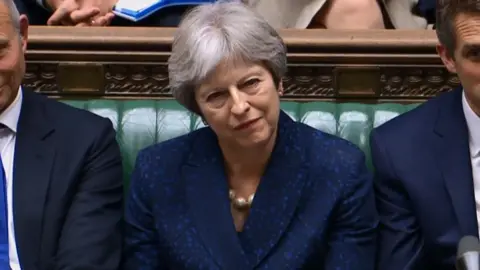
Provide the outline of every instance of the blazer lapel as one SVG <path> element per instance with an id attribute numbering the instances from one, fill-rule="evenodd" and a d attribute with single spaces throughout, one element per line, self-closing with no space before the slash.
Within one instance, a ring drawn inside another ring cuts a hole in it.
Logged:
<path id="1" fill-rule="evenodd" d="M 299 134 L 298 127 L 293 120 L 288 117 L 285 113 L 281 112 L 278 131 L 277 140 L 269 164 L 257 190 L 250 214 L 244 227 L 244 233 L 247 247 L 245 247 L 251 266 L 256 267 L 263 260 L 276 245 L 292 220 L 296 209 L 302 194 L 303 187 L 307 176 L 305 153 L 306 146 L 303 145 L 298 135 Z"/>
<path id="2" fill-rule="evenodd" d="M 21 267 L 28 269 L 35 269 L 38 255 L 40 251 L 43 215 L 46 195 L 48 189 L 55 152 L 51 135 L 53 128 L 46 117 L 43 99 L 37 98 L 34 94 L 24 90 L 24 96 L 18 126 L 15 149 L 13 181 L 13 212 L 17 250 Z"/>
<path id="3" fill-rule="evenodd" d="M 452 93 L 452 98 L 441 107 L 435 128 L 436 136 L 434 142 L 438 164 L 444 178 L 447 190 L 450 196 L 461 231 L 462 235 L 473 235 L 478 236 L 478 226 L 477 222 L 472 171 L 469 149 L 468 130 L 463 111 L 462 102 L 462 90 L 460 89 Z"/>
<path id="4" fill-rule="evenodd" d="M 193 217 L 199 235 L 203 242 L 205 247 L 219 266 L 223 269 L 248 269 L 247 262 L 236 232 L 231 214 L 227 180 L 225 175 L 223 157 L 218 145 L 215 134 L 208 128 L 197 133 L 197 137 L 194 142 L 192 151 L 188 161 L 183 168 L 182 175 L 185 182 L 186 192 L 190 213 Z"/>

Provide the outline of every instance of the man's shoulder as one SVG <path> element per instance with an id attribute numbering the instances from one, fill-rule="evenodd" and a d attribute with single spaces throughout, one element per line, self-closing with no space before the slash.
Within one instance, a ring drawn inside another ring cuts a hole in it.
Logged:
<path id="1" fill-rule="evenodd" d="M 101 127 L 110 124 L 109 120 L 85 109 L 77 108 L 60 101 L 53 99 L 31 92 L 25 92 L 31 102 L 42 104 L 46 114 L 51 124 L 54 124 L 56 129 L 75 130 L 81 129 L 84 130 L 97 130 Z"/>
<path id="2" fill-rule="evenodd" d="M 379 137 L 391 139 L 404 139 L 413 136 L 418 136 L 419 134 L 432 131 L 437 120 L 440 109 L 450 105 L 456 98 L 461 90 L 454 90 L 443 94 L 442 94 L 427 101 L 415 108 L 407 112 L 401 114 L 374 129 L 373 134 Z"/>

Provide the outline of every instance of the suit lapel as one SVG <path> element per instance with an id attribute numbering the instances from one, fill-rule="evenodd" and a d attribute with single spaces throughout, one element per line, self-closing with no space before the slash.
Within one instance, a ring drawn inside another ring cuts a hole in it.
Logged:
<path id="1" fill-rule="evenodd" d="M 199 235 L 203 242 L 205 247 L 219 266 L 223 269 L 248 269 L 247 262 L 235 229 L 230 209 L 230 203 L 228 195 L 228 187 L 224 167 L 223 156 L 220 150 L 214 133 L 209 129 L 199 131 L 196 135 L 198 136 L 193 143 L 193 148 L 189 159 L 183 168 L 182 175 L 185 182 L 186 192 L 190 213 L 193 217 Z"/>
<path id="2" fill-rule="evenodd" d="M 452 98 L 446 101 L 447 104 L 442 104 L 436 124 L 435 128 L 436 136 L 434 141 L 436 153 L 436 158 L 443 175 L 447 190 L 450 196 L 461 231 L 462 235 L 473 235 L 478 236 L 478 226 L 477 222 L 472 171 L 469 149 L 468 130 L 463 111 L 462 102 L 462 90 L 460 89 L 452 93 Z"/>
<path id="3" fill-rule="evenodd" d="M 299 137 L 298 127 L 285 113 L 281 112 L 278 132 L 276 144 L 268 166 L 257 190 L 250 214 L 244 227 L 244 233 L 247 247 L 245 247 L 250 263 L 254 267 L 261 263 L 262 261 L 276 245 L 292 220 L 296 209 L 300 199 L 307 174 L 304 149 L 305 150 Z"/>
<path id="4" fill-rule="evenodd" d="M 55 154 L 52 137 L 53 128 L 46 117 L 43 100 L 28 91 L 25 91 L 19 120 L 15 148 L 13 183 L 13 212 L 17 250 L 19 258 L 22 268 L 30 269 L 34 269 L 40 249 L 42 230 L 42 224 L 45 201 L 50 179 L 53 162 Z"/>
<path id="5" fill-rule="evenodd" d="M 228 186 L 224 168 L 223 158 L 214 133 L 210 130 L 201 131 L 196 139 L 188 162 L 183 168 L 182 174 L 185 181 L 187 200 L 199 234 L 207 249 L 222 269 L 250 269 L 261 263 L 278 242 L 292 219 L 302 193 L 307 173 L 305 163 L 304 146 L 295 147 L 299 143 L 298 128 L 294 123 L 285 113 L 281 112 L 278 131 L 277 141 L 269 164 L 257 190 L 250 214 L 244 227 L 243 236 L 246 240 L 243 247 L 240 242 L 233 223 L 228 195 Z"/>

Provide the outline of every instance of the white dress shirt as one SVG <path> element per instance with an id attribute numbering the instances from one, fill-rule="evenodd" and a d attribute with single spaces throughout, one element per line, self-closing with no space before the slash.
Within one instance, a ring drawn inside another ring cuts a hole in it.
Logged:
<path id="1" fill-rule="evenodd" d="M 480 118 L 471 108 L 468 103 L 466 99 L 465 94 L 463 94 L 462 102 L 463 104 L 463 109 L 469 132 L 469 140 L 470 156 L 472 168 L 472 173 L 474 184 L 474 193 L 476 205 L 477 222 L 479 226 L 479 236 L 480 234 Z"/>
<path id="2" fill-rule="evenodd" d="M 8 221 L 9 258 L 10 266 L 11 270 L 20 270 L 21 268 L 19 263 L 17 249 L 15 239 L 13 213 L 13 165 L 14 159 L 15 141 L 17 129 L 17 126 L 20 114 L 23 96 L 21 87 L 16 98 L 12 104 L 2 113 L 0 115 L 0 122 L 8 128 L 0 129 L 0 152 L 4 168 L 6 180 L 7 209 Z"/>

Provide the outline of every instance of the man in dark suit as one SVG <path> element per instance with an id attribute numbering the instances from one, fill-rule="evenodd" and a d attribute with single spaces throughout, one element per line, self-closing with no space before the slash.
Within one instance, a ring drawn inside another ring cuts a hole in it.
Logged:
<path id="1" fill-rule="evenodd" d="M 123 191 L 121 157 L 111 122 L 94 114 L 67 106 L 54 100 L 50 100 L 21 87 L 21 83 L 25 70 L 24 55 L 27 43 L 28 23 L 26 16 L 20 15 L 10 0 L 0 0 L 0 154 L 0 220 L 0 269 L 54 270 L 59 269 L 113 269 L 118 269 L 121 250 L 122 199 Z"/>
<path id="2" fill-rule="evenodd" d="M 454 269 L 455 257 L 458 242 L 465 235 L 478 236 L 480 197 L 480 11 L 480 0 L 472 1 L 445 0 L 440 3 L 437 12 L 437 33 L 440 43 L 436 48 L 444 64 L 449 71 L 458 74 L 462 87 L 433 99 L 413 110 L 398 117 L 374 130 L 371 137 L 371 151 L 376 174 L 375 180 L 377 204 L 381 222 L 379 234 L 378 269 L 401 270 L 406 269 L 421 270 L 432 269 L 439 270 Z"/>

